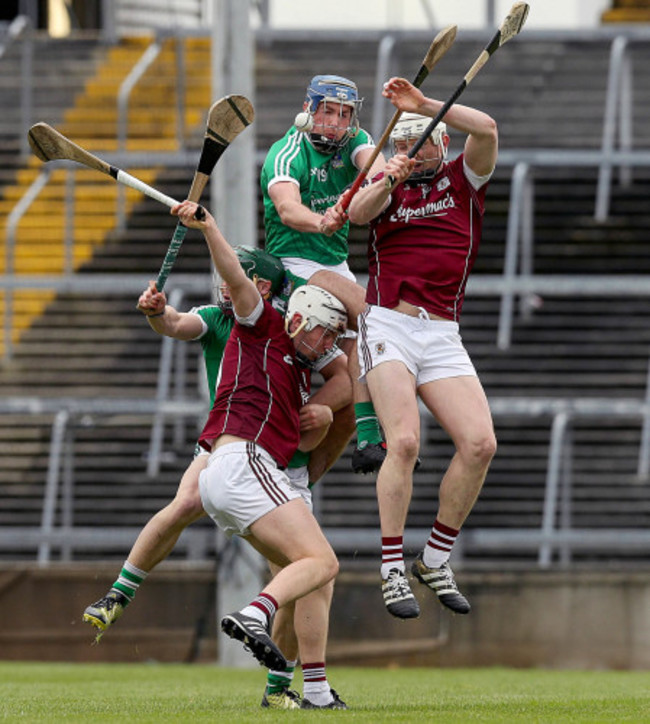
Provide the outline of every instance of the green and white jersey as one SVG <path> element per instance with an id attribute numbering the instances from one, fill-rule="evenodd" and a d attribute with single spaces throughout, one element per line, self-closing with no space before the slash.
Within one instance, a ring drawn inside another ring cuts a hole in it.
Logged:
<path id="1" fill-rule="evenodd" d="M 263 194 L 265 221 L 265 251 L 278 257 L 297 257 L 328 265 L 334 265 L 347 261 L 349 222 L 330 237 L 323 234 L 299 232 L 283 224 L 269 195 L 269 187 L 278 182 L 292 182 L 299 187 L 302 203 L 315 213 L 324 213 L 327 208 L 334 205 L 345 188 L 353 182 L 359 171 L 354 161 L 361 150 L 374 147 L 374 143 L 368 133 L 362 129 L 341 149 L 334 154 L 323 154 L 313 147 L 307 135 L 292 127 L 283 137 L 272 145 L 265 160 L 261 174 L 261 186 Z"/>
<path id="2" fill-rule="evenodd" d="M 225 314 L 218 305 L 205 305 L 192 308 L 190 312 L 199 316 L 203 323 L 203 331 L 196 339 L 200 342 L 204 358 L 210 398 L 210 409 L 214 404 L 214 400 L 219 377 L 220 368 L 225 346 L 228 340 L 235 321 L 234 316 Z"/>

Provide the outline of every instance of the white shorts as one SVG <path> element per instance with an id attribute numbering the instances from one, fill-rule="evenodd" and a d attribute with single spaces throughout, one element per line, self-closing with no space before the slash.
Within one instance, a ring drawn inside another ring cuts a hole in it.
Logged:
<path id="1" fill-rule="evenodd" d="M 340 275 L 356 284 L 356 277 L 351 271 L 347 262 L 343 262 L 336 265 L 327 265 L 311 260 L 295 257 L 283 257 L 281 260 L 285 268 L 296 276 L 308 281 L 314 273 L 321 271 L 330 271 Z"/>
<path id="2" fill-rule="evenodd" d="M 229 538 L 234 534 L 244 536 L 250 534 L 250 526 L 262 516 L 290 500 L 302 497 L 300 492 L 291 485 L 285 471 L 279 469 L 272 457 L 261 447 L 251 442 L 241 442 L 224 444 L 211 454 L 207 466 L 199 475 L 199 490 L 204 509 Z"/>
<path id="3" fill-rule="evenodd" d="M 312 493 L 309 487 L 309 480 L 308 467 L 306 465 L 295 468 L 287 468 L 286 471 L 291 487 L 298 491 L 311 512 L 313 512 L 313 508 Z"/>
<path id="4" fill-rule="evenodd" d="M 359 338 L 358 353 L 362 381 L 369 371 L 384 362 L 393 361 L 402 362 L 414 377 L 417 387 L 436 380 L 460 376 L 477 376 L 475 369 L 463 345 L 457 322 L 442 320 L 430 320 L 425 313 L 419 317 L 414 317 L 382 307 L 371 305 L 359 316 Z"/>

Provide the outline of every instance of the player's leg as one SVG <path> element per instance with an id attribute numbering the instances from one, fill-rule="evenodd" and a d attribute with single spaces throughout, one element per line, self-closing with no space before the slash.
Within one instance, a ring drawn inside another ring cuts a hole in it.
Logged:
<path id="1" fill-rule="evenodd" d="M 262 701 L 262 707 L 269 708 L 289 709 L 300 708 L 302 698 L 291 687 L 299 650 L 303 673 L 304 686 L 302 704 L 303 708 L 343 709 L 347 707 L 330 685 L 327 678 L 325 661 L 329 626 L 329 615 L 334 585 L 332 581 L 291 604 L 279 608 L 273 621 L 272 638 L 287 660 L 287 667 L 282 670 L 269 670 L 266 687 Z M 277 566 L 270 564 L 273 575 L 279 570 Z"/>
<path id="2" fill-rule="evenodd" d="M 273 621 L 272 630 L 272 639 L 285 656 L 287 664 L 284 669 L 270 669 L 267 674 L 267 681 L 261 704 L 263 708 L 286 709 L 296 709 L 300 708 L 301 699 L 299 694 L 291 689 L 293 678 L 298 657 L 298 642 L 294 628 L 295 601 L 278 609 Z M 268 563 L 273 577 L 280 569 L 276 564 Z"/>
<path id="3" fill-rule="evenodd" d="M 249 526 L 250 534 L 244 535 L 245 539 L 265 558 L 280 567 L 279 572 L 264 588 L 257 597 L 241 610 L 225 615 L 221 622 L 221 628 L 229 637 L 242 641 L 255 658 L 268 668 L 281 670 L 286 668 L 287 661 L 282 652 L 270 637 L 270 627 L 277 610 L 333 580 L 338 571 L 338 562 L 334 553 L 324 536 L 316 520 L 300 497 L 290 497 L 288 501 L 279 505 L 263 515 Z M 284 491 L 291 491 L 287 485 Z"/>
<path id="4" fill-rule="evenodd" d="M 496 440 L 488 402 L 478 378 L 474 376 L 459 376 L 435 381 L 419 386 L 418 392 L 427 407 L 450 436 L 456 448 L 454 456 L 440 484 L 438 512 L 425 548 L 413 564 L 412 573 L 423 583 L 436 592 L 441 603 L 458 613 L 468 613 L 470 609 L 468 601 L 458 590 L 448 560 L 459 531 L 474 505 L 479 494 L 496 449 Z"/>
<path id="5" fill-rule="evenodd" d="M 309 471 L 309 480 L 311 484 L 317 483 L 338 459 L 346 448 L 354 432 L 355 426 L 354 406 L 350 404 L 334 413 L 332 423 L 326 436 L 316 449 L 311 451 L 308 465 Z"/>
<path id="6" fill-rule="evenodd" d="M 329 627 L 329 616 L 334 586 L 334 581 L 330 582 L 295 602 L 295 610 L 294 623 L 300 647 L 300 657 L 303 674 L 303 690 L 302 709 L 347 709 L 346 705 L 328 683 L 326 669 L 326 651 Z"/>
<path id="7" fill-rule="evenodd" d="M 83 617 L 83 621 L 91 624 L 103 632 L 121 616 L 125 608 L 132 602 L 139 587 L 153 568 L 168 556 L 185 528 L 205 514 L 198 491 L 198 480 L 200 472 L 206 467 L 208 454 L 198 454 L 185 471 L 173 500 L 149 520 L 138 536 L 116 580 L 106 594 L 100 599 L 86 608 Z"/>
<path id="8" fill-rule="evenodd" d="M 357 443 L 353 454 L 352 465 L 355 472 L 366 473 L 378 470 L 385 456 L 385 447 L 376 414 L 366 385 L 359 381 L 360 373 L 359 369 L 356 339 L 346 339 L 342 347 L 348 356 L 350 377 L 352 382 L 357 432 Z M 328 290 L 343 302 L 348 312 L 348 322 L 350 329 L 357 331 L 357 319 L 365 307 L 365 290 L 359 285 L 334 272 L 323 270 L 312 275 L 309 282 Z"/>
<path id="9" fill-rule="evenodd" d="M 292 488 L 287 475 L 263 448 L 242 440 L 220 445 L 210 457 L 210 462 L 199 478 L 199 489 L 204 509 L 227 535 L 241 535 L 265 558 L 281 569 L 248 606 L 222 617 L 221 628 L 229 637 L 242 641 L 255 658 L 268 668 L 283 670 L 287 664 L 286 658 L 270 637 L 271 624 L 278 609 L 322 586 L 335 577 L 338 571 L 338 562 L 335 554 L 298 490 Z"/>
<path id="10" fill-rule="evenodd" d="M 198 490 L 198 476 L 207 464 L 208 455 L 204 453 L 197 456 L 188 467 L 182 478 L 175 497 L 168 505 L 152 517 L 134 543 L 128 559 L 144 570 L 149 571 L 168 556 L 173 549 L 180 535 L 186 527 L 205 515 Z"/>
<path id="11" fill-rule="evenodd" d="M 384 601 L 389 613 L 401 618 L 411 618 L 419 616 L 419 607 L 406 579 L 403 552 L 403 535 L 412 492 L 414 465 L 418 455 L 420 423 L 413 376 L 402 362 L 394 360 L 380 363 L 367 373 L 368 384 L 380 420 L 386 435 L 387 455 L 377 477 L 377 492 L 382 538 L 382 556 L 381 573 Z"/>

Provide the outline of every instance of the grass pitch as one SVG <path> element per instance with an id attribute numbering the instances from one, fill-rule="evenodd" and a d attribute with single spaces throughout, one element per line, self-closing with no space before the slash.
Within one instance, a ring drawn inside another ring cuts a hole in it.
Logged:
<path id="1" fill-rule="evenodd" d="M 347 711 L 270 711 L 259 708 L 266 675 L 264 670 L 233 670 L 215 666 L 146 664 L 122 665 L 0 662 L 0 722 L 130 722 L 180 722 L 268 723 L 291 720 L 309 722 L 333 718 L 357 723 L 406 722 L 524 722 L 528 723 L 585 722 L 650 722 L 650 672 L 567 671 L 492 669 L 385 669 L 328 667 L 328 679 L 351 708 Z M 301 676 L 297 674 L 296 688 L 301 691 Z"/>

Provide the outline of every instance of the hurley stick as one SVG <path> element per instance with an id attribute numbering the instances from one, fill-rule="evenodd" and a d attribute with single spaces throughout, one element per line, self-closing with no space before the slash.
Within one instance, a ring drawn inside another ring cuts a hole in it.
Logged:
<path id="1" fill-rule="evenodd" d="M 28 133 L 28 140 L 34 154 L 41 160 L 45 162 L 56 160 L 71 160 L 110 176 L 119 183 L 135 189 L 148 196 L 171 208 L 180 202 L 166 195 L 137 178 L 99 158 L 76 144 L 47 124 L 40 122 L 31 127 Z"/>
<path id="2" fill-rule="evenodd" d="M 498 30 L 471 67 L 451 96 L 445 103 L 407 154 L 409 158 L 413 158 L 417 153 L 438 124 L 472 80 L 493 54 L 503 45 L 520 32 L 526 20 L 530 6 L 524 2 L 516 2 L 511 9 Z M 393 186 L 389 177 L 386 182 Z"/>
<path id="3" fill-rule="evenodd" d="M 457 25 L 450 25 L 439 32 L 432 42 L 417 74 L 412 82 L 414 86 L 419 88 L 434 67 L 446 53 L 456 39 Z M 342 211 L 346 211 L 355 195 L 365 180 L 372 166 L 388 140 L 390 135 L 401 115 L 401 110 L 396 110 L 391 120 L 376 145 L 372 154 L 350 187 L 341 198 Z"/>
<path id="4" fill-rule="evenodd" d="M 249 100 L 242 95 L 229 95 L 214 103 L 209 110 L 201 155 L 187 198 L 191 201 L 198 203 L 216 163 L 229 145 L 254 119 L 254 109 Z M 160 269 L 156 283 L 157 291 L 162 291 L 187 233 L 187 227 L 179 220 Z"/>

